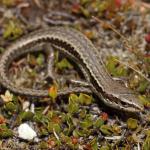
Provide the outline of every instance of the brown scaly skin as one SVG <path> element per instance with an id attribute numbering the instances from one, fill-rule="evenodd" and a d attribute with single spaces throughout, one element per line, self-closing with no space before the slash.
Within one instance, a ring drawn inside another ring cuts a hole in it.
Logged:
<path id="1" fill-rule="evenodd" d="M 92 92 L 93 92 L 107 105 L 114 108 L 130 112 L 139 112 L 143 110 L 143 106 L 139 103 L 138 99 L 134 93 L 127 88 L 121 84 L 113 80 L 107 72 L 99 55 L 97 50 L 88 38 L 87 38 L 81 33 L 71 28 L 61 27 L 50 27 L 52 28 L 37 31 L 30 34 L 22 38 L 13 44 L 2 54 L 0 62 L 0 83 L 5 87 L 11 91 L 18 94 L 29 96 L 34 96 L 39 97 L 48 95 L 48 91 L 44 90 L 37 90 L 18 87 L 12 83 L 9 79 L 7 75 L 7 71 L 10 64 L 15 58 L 23 54 L 30 52 L 37 51 L 33 49 L 28 48 L 41 42 L 48 42 L 55 45 L 59 47 L 63 50 L 63 52 L 70 55 L 72 60 L 74 58 L 77 63 L 81 66 L 88 76 L 90 81 L 91 87 Z"/>

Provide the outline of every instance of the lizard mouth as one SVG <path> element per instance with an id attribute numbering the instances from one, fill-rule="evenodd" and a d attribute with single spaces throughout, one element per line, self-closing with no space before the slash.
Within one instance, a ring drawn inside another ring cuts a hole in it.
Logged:
<path id="1" fill-rule="evenodd" d="M 143 111 L 143 108 L 141 107 L 134 107 L 136 106 L 132 107 L 134 106 L 123 102 L 120 102 L 116 101 L 118 102 L 113 101 L 113 102 L 108 99 L 103 100 L 105 101 L 108 106 L 108 102 L 109 104 L 109 106 L 114 107 L 112 108 L 123 110 L 121 111 L 132 112 L 134 113 Z"/>
<path id="2" fill-rule="evenodd" d="M 144 108 L 141 103 L 140 103 L 135 95 L 131 94 L 120 94 L 115 95 L 111 95 L 110 97 L 110 95 L 105 99 L 104 100 L 106 104 L 110 106 L 116 108 L 114 109 L 118 109 L 129 112 L 142 112 Z"/>

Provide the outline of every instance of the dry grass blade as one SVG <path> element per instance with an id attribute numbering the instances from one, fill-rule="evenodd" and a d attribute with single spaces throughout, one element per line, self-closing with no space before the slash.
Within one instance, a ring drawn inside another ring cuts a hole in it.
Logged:
<path id="1" fill-rule="evenodd" d="M 98 23 L 103 24 L 105 23 L 109 28 L 117 34 L 127 43 L 126 46 L 130 51 L 132 50 L 131 47 L 133 47 L 132 44 L 130 48 L 130 45 L 129 47 L 130 43 L 124 35 L 123 35 L 117 30 L 113 27 L 114 26 L 109 23 L 107 23 L 94 16 L 91 17 L 98 22 Z M 133 70 L 145 79 L 149 82 L 150 82 L 150 79 L 146 77 L 143 73 L 137 70 L 133 67 L 127 64 L 122 62 L 117 59 L 115 60 L 122 64 L 128 67 L 129 68 L 131 68 Z"/>
<path id="2" fill-rule="evenodd" d="M 125 36 L 124 36 L 118 31 L 113 27 L 114 26 L 109 23 L 107 23 L 94 16 L 92 16 L 93 19 L 102 24 L 106 24 L 107 26 L 108 27 L 117 34 L 124 40 L 127 42 L 129 42 L 126 38 Z"/>
<path id="3" fill-rule="evenodd" d="M 117 59 L 114 59 L 121 64 L 123 64 L 123 65 L 128 67 L 129 68 L 133 70 L 145 79 L 150 82 L 150 79 L 145 76 L 144 74 L 137 70 L 133 67 L 132 66 L 125 63 Z"/>

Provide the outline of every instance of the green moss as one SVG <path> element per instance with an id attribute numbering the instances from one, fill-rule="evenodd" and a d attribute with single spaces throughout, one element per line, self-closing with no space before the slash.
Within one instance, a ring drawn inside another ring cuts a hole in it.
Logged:
<path id="1" fill-rule="evenodd" d="M 106 125 L 102 125 L 100 128 L 101 132 L 105 135 L 112 135 L 113 131 L 111 126 Z"/>
<path id="2" fill-rule="evenodd" d="M 144 141 L 142 149 L 145 150 L 149 150 L 150 148 L 150 137 L 148 135 L 145 141 Z"/>
<path id="3" fill-rule="evenodd" d="M 110 150 L 109 146 L 103 146 L 99 149 L 102 150 Z"/>
<path id="4" fill-rule="evenodd" d="M 117 59 L 119 58 L 115 57 L 111 57 L 113 56 L 109 57 L 108 58 L 106 63 L 106 67 L 109 72 L 114 76 L 118 77 L 123 76 L 127 76 L 127 70 L 124 66 L 119 63 L 118 63 Z"/>
<path id="5" fill-rule="evenodd" d="M 73 113 L 77 113 L 79 110 L 79 104 L 77 100 L 78 98 L 77 99 L 76 95 L 72 94 L 74 95 L 70 95 L 69 99 L 69 103 L 67 108 L 68 112 L 72 114 Z"/>
<path id="6" fill-rule="evenodd" d="M 96 138 L 93 138 L 90 142 L 90 144 L 92 148 L 92 150 L 98 150 L 98 146 L 97 142 L 98 142 Z"/>
<path id="7" fill-rule="evenodd" d="M 1 3 L 4 5 L 9 7 L 10 6 L 14 6 L 15 4 L 15 0 L 1 0 Z"/>
<path id="8" fill-rule="evenodd" d="M 48 149 L 48 145 L 47 142 L 43 141 L 39 143 L 39 149 Z"/>
<path id="9" fill-rule="evenodd" d="M 12 102 L 9 102 L 5 104 L 5 109 L 10 112 L 15 112 L 17 110 L 17 106 Z"/>
<path id="10" fill-rule="evenodd" d="M 43 54 L 39 54 L 36 60 L 37 64 L 39 65 L 43 65 L 45 60 L 44 55 Z"/>
<path id="11" fill-rule="evenodd" d="M 144 106 L 149 108 L 150 106 L 150 98 L 149 98 L 144 95 L 140 95 L 139 98 L 140 101 Z"/>
<path id="12" fill-rule="evenodd" d="M 1 139 L 5 138 L 9 138 L 13 136 L 13 134 L 12 130 L 8 129 L 6 125 L 5 124 L 1 124 L 0 127 L 0 137 Z"/>
<path id="13" fill-rule="evenodd" d="M 98 128 L 100 128 L 104 123 L 105 122 L 101 119 L 97 119 L 94 123 L 94 126 Z"/>
<path id="14" fill-rule="evenodd" d="M 38 123 L 40 123 L 44 125 L 48 124 L 49 121 L 48 117 L 43 114 L 38 112 L 38 113 L 35 114 L 33 118 L 34 121 Z"/>
<path id="15" fill-rule="evenodd" d="M 127 120 L 127 125 L 129 129 L 136 129 L 138 126 L 138 121 L 136 119 L 130 118 Z"/>
<path id="16" fill-rule="evenodd" d="M 20 28 L 20 24 L 16 21 L 14 21 L 10 20 L 5 26 L 4 28 L 3 37 L 6 39 L 13 39 L 13 40 L 19 37 L 23 34 L 23 31 L 21 27 Z"/>
<path id="17" fill-rule="evenodd" d="M 60 70 L 68 69 L 72 69 L 73 67 L 69 61 L 65 58 L 63 59 L 59 62 L 56 64 L 57 68 Z"/>
<path id="18" fill-rule="evenodd" d="M 141 93 L 144 93 L 148 87 L 149 85 L 150 87 L 150 83 L 146 80 L 142 80 L 144 81 L 140 82 L 139 86 L 137 90 Z"/>
<path id="19" fill-rule="evenodd" d="M 84 129 L 91 127 L 93 124 L 92 116 L 89 114 L 87 115 L 86 116 L 84 120 L 80 122 L 80 126 Z"/>
<path id="20" fill-rule="evenodd" d="M 34 115 L 31 111 L 26 111 L 28 112 L 22 112 L 20 115 L 20 116 L 24 122 L 25 121 L 32 120 Z"/>
<path id="21" fill-rule="evenodd" d="M 84 105 L 85 104 L 86 105 L 90 105 L 92 102 L 92 97 L 86 94 L 81 93 L 79 96 L 79 102 Z"/>
<path id="22" fill-rule="evenodd" d="M 56 133 L 60 133 L 61 132 L 61 128 L 60 125 L 52 122 L 49 122 L 47 127 L 48 131 L 48 132 L 53 133 L 55 130 Z"/>

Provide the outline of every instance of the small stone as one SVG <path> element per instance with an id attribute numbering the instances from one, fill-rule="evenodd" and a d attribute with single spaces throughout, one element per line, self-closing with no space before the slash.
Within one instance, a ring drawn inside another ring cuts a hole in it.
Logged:
<path id="1" fill-rule="evenodd" d="M 35 106 L 32 102 L 30 109 L 32 113 L 35 113 Z"/>
<path id="2" fill-rule="evenodd" d="M 34 140 L 34 142 L 38 143 L 40 140 L 39 138 L 35 137 Z"/>
<path id="3" fill-rule="evenodd" d="M 23 110 L 29 109 L 30 103 L 29 101 L 26 101 L 24 102 L 22 108 L 23 106 Z"/>
<path id="4" fill-rule="evenodd" d="M 18 131 L 19 137 L 25 140 L 31 140 L 36 137 L 37 137 L 37 134 L 36 133 L 28 124 L 24 123 L 22 124 L 18 127 Z"/>

